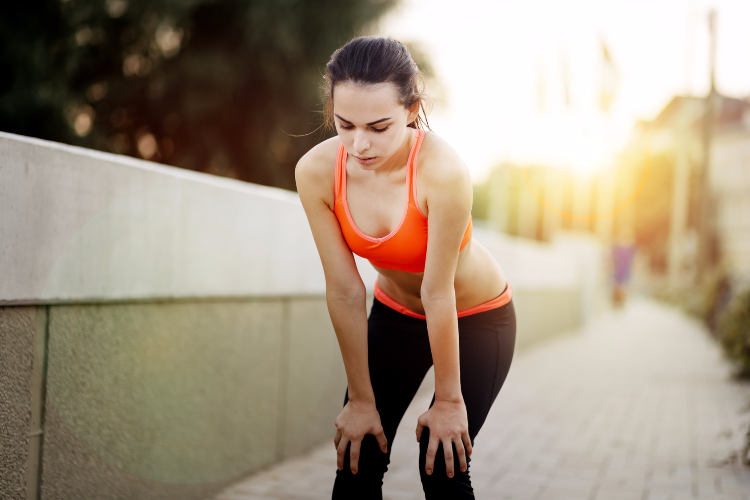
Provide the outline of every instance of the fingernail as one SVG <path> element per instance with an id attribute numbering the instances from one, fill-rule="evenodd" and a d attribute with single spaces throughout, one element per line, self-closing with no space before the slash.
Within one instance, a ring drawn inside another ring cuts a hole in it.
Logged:
<path id="1" fill-rule="evenodd" d="M 461 469 L 462 472 L 465 472 L 466 470 L 465 466 L 464 468 L 463 466 Z"/>
<path id="2" fill-rule="evenodd" d="M 449 477 L 453 477 L 453 473 L 450 473 L 449 471 L 448 476 Z"/>
<path id="3" fill-rule="evenodd" d="M 431 469 L 427 469 L 427 473 L 428 475 L 432 473 L 432 470 Z"/>
<path id="4" fill-rule="evenodd" d="M 357 470 L 352 470 L 352 473 L 355 474 L 357 473 Z"/>

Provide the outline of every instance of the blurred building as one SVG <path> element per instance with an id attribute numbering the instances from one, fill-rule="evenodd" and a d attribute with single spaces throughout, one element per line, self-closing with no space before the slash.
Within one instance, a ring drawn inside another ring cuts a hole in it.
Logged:
<path id="1" fill-rule="evenodd" d="M 559 230 L 587 231 L 608 243 L 626 234 L 633 234 L 656 286 L 678 289 L 695 284 L 699 278 L 701 265 L 710 270 L 723 265 L 731 272 L 750 276 L 750 102 L 713 93 L 710 107 L 713 120 L 707 120 L 708 101 L 705 97 L 675 96 L 654 120 L 638 122 L 628 145 L 619 156 L 614 167 L 587 174 L 560 168 L 504 164 L 494 169 L 487 181 L 487 219 L 490 226 L 504 233 L 549 242 Z"/>
<path id="2" fill-rule="evenodd" d="M 724 99 L 724 103 L 718 116 L 711 149 L 709 177 L 710 185 L 716 201 L 716 225 L 722 262 L 732 273 L 741 275 L 750 280 L 750 102 L 733 99 Z"/>
<path id="3" fill-rule="evenodd" d="M 680 288 L 694 282 L 697 274 L 700 199 L 704 144 L 702 133 L 705 110 L 705 99 L 689 96 L 675 96 L 653 121 L 640 121 L 636 126 L 630 142 L 621 156 L 619 167 L 621 178 L 630 179 L 629 185 L 636 183 L 641 187 L 633 204 L 633 223 L 638 240 L 650 260 L 650 269 L 653 275 L 663 277 L 665 286 L 669 288 Z"/>
<path id="4" fill-rule="evenodd" d="M 669 198 L 669 211 L 657 213 L 654 207 L 666 207 L 654 196 L 644 196 L 636 206 L 636 230 L 642 233 L 653 221 L 646 217 L 660 217 L 666 222 L 664 249 L 667 285 L 671 290 L 693 285 L 699 278 L 700 267 L 709 272 L 721 265 L 733 273 L 747 273 L 750 268 L 750 102 L 713 93 L 711 99 L 677 95 L 653 121 L 640 123 L 629 147 L 629 154 L 650 165 L 651 187 L 661 187 L 661 195 Z M 705 249 L 701 260 L 701 246 Z M 707 120 L 709 109 L 712 117 Z"/>

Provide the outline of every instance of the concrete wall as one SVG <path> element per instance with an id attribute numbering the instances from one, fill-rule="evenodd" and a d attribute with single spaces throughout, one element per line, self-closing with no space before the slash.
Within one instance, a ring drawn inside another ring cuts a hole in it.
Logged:
<path id="1" fill-rule="evenodd" d="M 292 294 L 320 294 L 324 292 L 323 271 L 302 208 L 295 193 L 160 165 L 125 157 L 0 133 L 0 227 L 4 233 L 0 265 L 4 276 L 0 283 L 0 305 L 42 301 L 49 302 L 197 297 L 278 296 Z"/>
<path id="2" fill-rule="evenodd" d="M 343 401 L 346 379 L 323 297 L 291 297 L 278 299 L 222 300 L 0 307 L 0 343 L 3 404 L 0 411 L 2 438 L 0 498 L 26 499 L 28 483 L 41 482 L 41 498 L 202 498 L 253 470 L 310 448 L 328 436 Z M 32 446 L 33 370 L 37 339 L 40 357 L 48 352 L 43 412 L 43 442 Z M 36 472 L 30 453 L 34 448 L 41 452 L 41 472 Z"/>
<path id="3" fill-rule="evenodd" d="M 282 458 L 298 454 L 333 436 L 333 422 L 343 403 L 346 378 L 324 298 L 325 283 L 317 252 L 296 194 L 108 154 L 0 133 L 0 406 L 0 497 L 11 499 L 170 499 L 203 499 L 237 479 Z M 593 288 L 582 263 L 588 243 L 578 241 L 538 247 L 476 227 L 475 237 L 495 255 L 514 287 L 521 347 L 585 321 Z M 377 274 L 360 258 L 356 259 L 366 287 L 371 290 Z"/>
<path id="4" fill-rule="evenodd" d="M 0 133 L 0 303 L 1 405 L 0 498 L 204 498 L 232 480 L 284 457 L 299 453 L 332 436 L 333 422 L 343 402 L 346 378 L 324 298 L 325 284 L 321 266 L 300 202 L 294 193 L 72 147 Z M 371 288 L 375 274 L 365 268 L 362 275 Z"/>
<path id="5" fill-rule="evenodd" d="M 331 427 L 343 400 L 345 377 L 334 335 L 326 321 L 327 309 L 323 298 L 132 304 L 55 306 L 50 308 L 44 453 L 41 497 L 48 498 L 202 498 L 208 486 L 222 484 L 281 458 L 298 453 L 319 442 Z M 145 489 L 140 487 L 156 482 L 172 485 Z M 128 478 L 138 477 L 138 486 L 128 485 Z M 122 483 L 117 497 L 112 486 Z"/>
<path id="6" fill-rule="evenodd" d="M 34 307 L 20 307 L 12 308 L 0 307 L 0 498 L 25 499 L 29 459 L 30 437 L 32 430 L 33 371 L 35 348 L 35 323 L 38 309 Z"/>

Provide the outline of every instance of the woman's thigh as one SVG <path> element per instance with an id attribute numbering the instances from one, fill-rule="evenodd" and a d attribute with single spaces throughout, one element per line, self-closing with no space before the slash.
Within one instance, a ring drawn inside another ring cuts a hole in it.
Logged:
<path id="1" fill-rule="evenodd" d="M 469 422 L 469 432 L 472 442 L 481 428 L 508 374 L 514 353 L 516 332 L 516 320 L 513 301 L 502 307 L 485 313 L 492 313 L 487 320 L 477 317 L 483 313 L 459 319 L 459 337 L 461 380 L 462 394 L 466 405 Z M 467 320 L 464 324 L 460 323 L 463 319 Z"/>
<path id="2" fill-rule="evenodd" d="M 498 394 L 509 371 L 515 346 L 516 323 L 514 307 L 512 301 L 502 307 L 459 319 L 459 345 L 461 384 L 462 395 L 467 409 L 469 432 L 472 444 L 485 421 L 490 409 Z M 469 475 L 470 468 L 465 472 L 460 472 L 460 463 L 454 445 L 454 478 L 447 478 L 444 455 L 442 444 L 438 449 L 432 475 L 427 475 L 425 471 L 426 452 L 429 441 L 429 429 L 425 429 L 420 439 L 420 473 L 425 493 L 427 499 L 442 498 L 474 498 Z M 472 460 L 467 457 L 467 464 Z M 434 403 L 434 397 L 430 405 Z"/>
<path id="3" fill-rule="evenodd" d="M 350 468 L 350 445 L 346 451 L 343 470 L 337 470 L 332 498 L 381 498 L 382 478 L 388 467 L 393 442 L 399 423 L 432 364 L 432 359 L 425 321 L 403 315 L 375 300 L 368 322 L 368 360 L 370 377 L 377 408 L 388 444 L 388 453 L 384 455 L 373 435 L 366 435 L 361 443 L 358 474 L 352 474 Z M 348 389 L 344 399 L 344 406 L 348 401 Z"/>

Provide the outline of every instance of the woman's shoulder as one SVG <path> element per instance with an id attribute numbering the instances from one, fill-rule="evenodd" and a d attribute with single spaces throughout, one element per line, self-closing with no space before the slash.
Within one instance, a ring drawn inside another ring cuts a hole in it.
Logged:
<path id="1" fill-rule="evenodd" d="M 321 170 L 334 168 L 338 148 L 341 142 L 339 136 L 334 136 L 316 145 L 301 157 L 297 164 L 296 170 L 302 170 L 306 173 L 316 172 Z"/>
<path id="2" fill-rule="evenodd" d="M 468 168 L 454 148 L 448 142 L 433 131 L 427 131 L 417 159 L 417 166 L 419 178 L 427 185 L 437 184 L 450 186 L 455 183 L 472 185 Z"/>
<path id="3" fill-rule="evenodd" d="M 324 141 L 316 145 L 301 157 L 296 166 L 295 173 L 298 191 L 302 188 L 317 186 L 324 188 L 333 185 L 336 158 L 339 145 L 341 141 L 337 135 Z"/>

